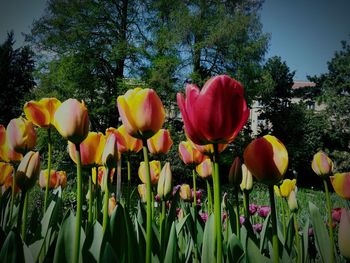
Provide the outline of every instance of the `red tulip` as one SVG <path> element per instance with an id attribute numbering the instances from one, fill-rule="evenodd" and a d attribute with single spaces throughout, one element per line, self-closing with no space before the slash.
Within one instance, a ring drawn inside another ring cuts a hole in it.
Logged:
<path id="1" fill-rule="evenodd" d="M 159 153 L 165 154 L 169 151 L 173 144 L 173 142 L 170 136 L 169 130 L 165 129 L 160 129 L 156 134 L 149 139 L 147 141 L 147 145 L 150 152 L 150 153 L 155 154 L 161 154 Z"/>
<path id="2" fill-rule="evenodd" d="M 103 150 L 102 157 L 102 164 L 110 168 L 115 168 L 120 157 L 120 153 L 118 152 L 117 143 L 117 130 L 114 128 L 108 128 L 106 131 L 106 142 Z"/>
<path id="3" fill-rule="evenodd" d="M 221 75 L 212 78 L 207 81 L 201 90 L 195 85 L 187 85 L 186 90 L 186 100 L 181 93 L 177 93 L 177 101 L 181 112 L 185 127 L 186 132 L 189 138 L 195 143 L 201 145 L 215 143 L 231 143 L 245 124 L 249 116 L 249 112 L 244 97 L 244 91 L 243 87 L 240 83 L 226 75 Z"/>

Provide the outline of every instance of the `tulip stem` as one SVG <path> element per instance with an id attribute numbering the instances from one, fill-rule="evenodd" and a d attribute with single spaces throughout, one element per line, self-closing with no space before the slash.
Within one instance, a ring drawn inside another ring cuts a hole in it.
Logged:
<path id="1" fill-rule="evenodd" d="M 108 212 L 109 194 L 109 190 L 108 186 L 109 182 L 109 169 L 106 165 L 105 177 L 106 176 L 103 181 L 104 195 L 103 213 L 103 233 L 105 233 L 107 227 L 108 219 Z"/>
<path id="2" fill-rule="evenodd" d="M 279 261 L 279 248 L 277 232 L 277 222 L 276 211 L 274 193 L 274 189 L 273 185 L 269 185 L 269 192 L 271 211 L 272 231 L 273 237 L 272 235 L 273 251 L 273 261 L 274 263 L 278 263 Z"/>
<path id="3" fill-rule="evenodd" d="M 281 199 L 280 201 L 282 212 L 282 217 L 283 231 L 284 239 L 286 239 L 286 226 L 285 213 L 285 209 L 284 200 L 280 198 Z"/>
<path id="4" fill-rule="evenodd" d="M 240 237 L 240 214 L 239 197 L 239 189 L 237 186 L 235 190 L 234 193 L 235 191 L 236 207 L 236 231 L 235 235 L 236 234 L 239 239 Z"/>
<path id="5" fill-rule="evenodd" d="M 88 219 L 88 229 L 92 226 L 93 218 L 93 188 L 92 177 L 90 174 L 89 179 L 89 198 Z"/>
<path id="6" fill-rule="evenodd" d="M 47 209 L 48 205 L 49 188 L 50 182 L 51 167 L 52 151 L 51 133 L 51 129 L 50 126 L 47 130 L 48 134 L 48 170 L 48 175 L 46 183 L 45 195 L 44 200 L 44 210 L 43 212 L 45 213 Z"/>
<path id="7" fill-rule="evenodd" d="M 296 239 L 295 238 L 297 250 L 297 261 L 298 263 L 302 262 L 302 256 L 301 252 L 302 252 L 300 240 L 299 231 L 298 221 L 297 216 L 297 212 L 293 212 L 293 216 L 294 222 L 295 233 Z"/>
<path id="8" fill-rule="evenodd" d="M 328 189 L 327 181 L 324 178 L 323 180 L 325 191 L 326 199 L 328 214 L 328 222 L 330 241 L 331 245 L 330 246 L 330 250 L 331 254 L 330 263 L 333 263 L 334 261 L 334 240 L 333 227 L 332 222 L 333 224 L 332 217 L 332 208 L 330 200 L 330 195 Z"/>
<path id="9" fill-rule="evenodd" d="M 25 196 L 23 211 L 22 222 L 22 227 L 21 225 L 22 229 L 21 229 L 22 231 L 22 238 L 25 243 L 26 241 L 26 228 L 27 222 L 28 206 L 28 193 L 26 190 L 24 194 Z"/>
<path id="10" fill-rule="evenodd" d="M 214 176 L 213 180 L 214 188 L 214 219 L 216 230 L 216 254 L 217 252 L 216 262 L 222 262 L 222 231 L 221 210 L 221 192 L 220 187 L 219 166 L 218 160 L 219 156 L 218 151 L 218 146 L 215 142 L 215 144 L 213 144 L 214 152 L 214 156 L 213 160 L 214 166 Z"/>
<path id="11" fill-rule="evenodd" d="M 27 190 L 23 189 L 21 195 L 20 203 L 17 218 L 17 228 L 18 230 L 21 229 L 22 240 L 26 239 L 25 238 L 25 226 L 24 228 L 22 224 L 23 220 L 22 221 L 23 217 L 24 213 L 23 214 L 24 207 L 26 196 L 26 191 Z"/>
<path id="12" fill-rule="evenodd" d="M 14 205 L 15 193 L 16 183 L 15 179 L 16 175 L 16 172 L 13 173 L 13 174 L 11 192 L 11 196 L 10 211 L 9 221 L 11 222 L 12 221 L 13 211 Z"/>
<path id="13" fill-rule="evenodd" d="M 249 212 L 249 191 L 245 190 L 243 190 L 243 198 L 244 206 L 245 216 L 245 220 L 249 220 L 250 213 Z"/>
<path id="14" fill-rule="evenodd" d="M 164 239 L 164 227 L 165 211 L 166 205 L 164 200 L 162 200 L 161 203 L 162 208 L 160 220 L 160 230 L 161 248 L 161 259 L 163 259 L 164 261 L 164 257 L 166 241 Z"/>
<path id="15" fill-rule="evenodd" d="M 194 197 L 193 201 L 194 217 L 194 246 L 195 262 L 198 262 L 198 257 L 197 240 L 197 200 L 196 195 L 197 191 L 196 184 L 196 173 L 195 169 L 192 170 L 193 184 L 193 193 Z"/>
<path id="16" fill-rule="evenodd" d="M 128 212 L 130 208 L 130 202 L 131 186 L 131 168 L 130 159 L 130 155 L 131 154 L 127 153 L 127 173 L 128 179 L 127 196 L 127 208 Z"/>
<path id="17" fill-rule="evenodd" d="M 77 203 L 76 220 L 76 224 L 74 246 L 74 256 L 73 261 L 74 263 L 78 263 L 79 261 L 80 247 L 81 224 L 82 214 L 82 182 L 81 165 L 80 144 L 76 144 L 76 149 L 77 169 Z"/>
<path id="18" fill-rule="evenodd" d="M 151 263 L 151 256 L 152 236 L 152 206 L 151 208 L 152 202 L 151 197 L 152 193 L 151 188 L 151 184 L 150 169 L 148 156 L 147 141 L 146 139 L 143 139 L 143 152 L 146 169 L 146 200 L 147 204 L 146 211 L 147 212 L 146 223 L 146 263 Z"/>
<path id="19" fill-rule="evenodd" d="M 207 201 L 208 211 L 208 215 L 210 215 L 212 211 L 212 197 L 211 186 L 209 181 L 209 177 L 206 181 L 207 185 Z"/>
<path id="20" fill-rule="evenodd" d="M 195 169 L 192 170 L 193 184 L 193 207 L 195 208 L 197 204 L 196 193 L 196 173 Z"/>

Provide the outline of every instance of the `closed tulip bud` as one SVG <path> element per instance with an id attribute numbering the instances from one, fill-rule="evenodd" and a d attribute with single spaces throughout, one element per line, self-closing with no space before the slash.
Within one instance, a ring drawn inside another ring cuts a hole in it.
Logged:
<path id="1" fill-rule="evenodd" d="M 241 168 L 242 170 L 242 181 L 240 185 L 241 190 L 244 191 L 251 191 L 253 186 L 253 178 L 251 173 L 248 169 L 245 164 L 242 164 Z"/>
<path id="2" fill-rule="evenodd" d="M 60 185 L 62 189 L 66 187 L 67 183 L 67 176 L 65 171 L 59 171 L 55 172 L 57 173 L 59 181 L 59 185 Z"/>
<path id="3" fill-rule="evenodd" d="M 163 167 L 161 172 L 160 175 L 158 183 L 157 192 L 161 200 L 168 200 L 172 193 L 172 173 L 170 167 L 170 163 L 168 162 L 167 161 L 164 167 Z"/>
<path id="4" fill-rule="evenodd" d="M 315 154 L 313 158 L 312 165 L 311 165 L 314 172 L 319 176 L 323 178 L 325 178 L 331 175 L 332 175 L 333 169 L 333 163 L 331 159 L 322 151 L 319 151 L 319 152 Z"/>
<path id="5" fill-rule="evenodd" d="M 23 109 L 27 119 L 31 121 L 36 125 L 43 128 L 47 128 L 54 125 L 54 115 L 57 109 L 61 104 L 61 103 L 58 99 L 54 98 L 44 98 L 38 101 L 30 101 L 25 104 Z"/>
<path id="6" fill-rule="evenodd" d="M 114 130 L 110 128 L 106 130 L 106 137 L 107 137 L 106 141 L 102 155 L 102 164 L 110 168 L 115 168 L 119 159 L 119 153 L 117 147 L 117 137 L 115 132 L 112 131 Z"/>
<path id="7" fill-rule="evenodd" d="M 296 212 L 298 209 L 298 205 L 297 201 L 296 194 L 297 189 L 295 187 L 295 190 L 292 190 L 288 196 L 288 204 L 289 208 L 292 212 Z"/>
<path id="8" fill-rule="evenodd" d="M 289 179 L 284 179 L 282 185 L 281 183 L 280 190 L 281 196 L 287 198 L 290 194 L 291 192 L 295 190 L 296 186 L 296 179 L 291 180 Z"/>
<path id="9" fill-rule="evenodd" d="M 13 166 L 12 165 L 8 163 L 0 162 L 0 186 L 2 186 L 5 182 L 7 177 L 11 176 L 13 174 L 14 170 Z"/>
<path id="10" fill-rule="evenodd" d="M 187 184 L 182 184 L 180 188 L 180 190 L 179 194 L 182 200 L 185 201 L 191 201 L 191 190 L 189 185 Z"/>
<path id="11" fill-rule="evenodd" d="M 124 95 L 117 98 L 117 104 L 120 116 L 127 132 L 132 136 L 136 138 L 143 139 L 147 139 L 151 137 L 158 132 L 158 131 L 162 126 L 164 122 L 165 116 L 165 111 L 162 103 L 155 91 L 151 89 L 147 89 L 136 88 L 128 91 Z"/>
<path id="12" fill-rule="evenodd" d="M 205 159 L 205 160 L 200 163 L 200 164 L 196 166 L 196 171 L 200 177 L 205 178 L 207 178 L 211 176 L 212 174 L 213 166 L 212 168 L 212 163 L 210 159 Z"/>
<path id="13" fill-rule="evenodd" d="M 343 199 L 350 200 L 350 172 L 346 172 L 348 173 L 337 173 L 333 176 L 330 177 L 330 180 L 334 189 L 334 190 L 339 196 L 343 198 Z"/>
<path id="14" fill-rule="evenodd" d="M 238 186 L 241 183 L 242 179 L 242 172 L 241 161 L 239 157 L 236 157 L 233 162 L 230 169 L 229 174 L 229 183 L 234 186 Z"/>
<path id="15" fill-rule="evenodd" d="M 187 165 L 196 164 L 200 164 L 206 157 L 206 156 L 202 154 L 199 150 L 194 147 L 192 142 L 188 141 L 181 141 L 178 148 L 180 157 L 183 162 Z"/>
<path id="16" fill-rule="evenodd" d="M 88 135 L 83 142 L 80 143 L 80 145 L 81 165 L 85 166 L 94 165 L 98 165 L 102 164 L 102 155 L 105 145 L 105 141 L 106 141 L 105 137 L 102 133 L 98 132 L 99 133 L 93 132 L 89 132 Z M 69 154 L 74 163 L 77 163 L 76 153 L 76 145 L 71 142 L 68 142 L 68 148 Z"/>
<path id="17" fill-rule="evenodd" d="M 155 160 L 149 162 L 150 170 L 151 183 L 152 185 L 156 185 L 158 182 L 160 174 L 160 162 Z M 145 162 L 141 162 L 138 170 L 138 174 L 141 181 L 145 184 L 146 184 L 146 166 Z"/>
<path id="18" fill-rule="evenodd" d="M 138 192 L 142 203 L 146 203 L 146 184 L 139 184 L 138 187 Z"/>
<path id="19" fill-rule="evenodd" d="M 114 194 L 111 194 L 113 195 L 109 198 L 108 207 L 108 215 L 111 216 L 114 210 L 117 205 L 116 199 Z"/>
<path id="20" fill-rule="evenodd" d="M 350 260 L 350 212 L 343 208 L 341 214 L 341 220 L 340 218 L 338 237 L 339 250 L 342 256 L 346 258 L 348 260 Z"/>
<path id="21" fill-rule="evenodd" d="M 34 186 L 35 183 L 38 178 L 40 171 L 40 157 L 38 152 L 29 151 L 24 157 L 19 165 L 17 170 L 15 180 L 16 178 L 16 183 L 21 190 L 27 190 Z"/>
<path id="22" fill-rule="evenodd" d="M 80 144 L 87 137 L 89 130 L 89 120 L 88 111 L 83 101 L 82 103 L 81 103 L 75 99 L 68 99 L 61 104 L 56 111 L 54 117 L 55 126 L 58 131 L 61 135 L 61 136 L 75 144 Z"/>
<path id="23" fill-rule="evenodd" d="M 244 162 L 249 170 L 257 180 L 269 185 L 278 183 L 282 179 L 284 175 L 287 170 L 288 164 L 288 153 L 285 147 L 276 137 L 269 135 L 264 135 L 266 136 L 253 140 L 247 147 L 244 152 Z"/>
<path id="24" fill-rule="evenodd" d="M 151 154 L 165 154 L 169 151 L 173 144 L 173 141 L 170 136 L 169 130 L 165 129 L 160 129 L 156 134 L 149 139 L 147 141 L 148 148 Z"/>
<path id="25" fill-rule="evenodd" d="M 54 170 L 50 170 L 50 176 L 49 189 L 54 189 L 58 187 L 59 185 L 59 180 L 57 172 Z M 42 188 L 46 188 L 48 176 L 48 169 L 47 169 L 40 171 L 39 180 L 39 186 Z"/>
<path id="26" fill-rule="evenodd" d="M 27 120 L 22 117 L 18 117 L 20 118 L 13 119 L 10 121 L 7 127 L 6 132 L 6 136 L 8 140 L 9 146 L 9 147 L 17 152 L 24 154 L 28 151 L 32 150 L 35 147 L 37 138 L 35 130 L 34 131 L 33 123 Z"/>
<path id="27" fill-rule="evenodd" d="M 118 131 L 117 136 L 117 141 L 118 149 L 120 153 L 128 153 L 133 152 L 137 153 L 138 152 L 142 149 L 143 145 L 142 140 L 138 139 L 137 139 L 129 135 L 126 130 L 124 125 L 122 125 L 116 130 Z"/>

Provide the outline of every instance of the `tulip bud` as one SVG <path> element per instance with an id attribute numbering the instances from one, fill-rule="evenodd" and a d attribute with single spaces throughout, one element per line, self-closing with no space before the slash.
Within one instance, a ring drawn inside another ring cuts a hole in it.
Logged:
<path id="1" fill-rule="evenodd" d="M 27 190 L 34 186 L 35 183 L 39 175 L 40 171 L 40 157 L 38 152 L 29 151 L 26 155 L 25 155 L 18 168 L 16 174 L 16 183 L 21 190 Z"/>
<path id="2" fill-rule="evenodd" d="M 162 169 L 158 183 L 157 192 L 161 200 L 166 200 L 171 196 L 172 190 L 172 173 L 170 167 L 170 163 L 168 162 L 167 161 L 165 165 Z"/>
<path id="3" fill-rule="evenodd" d="M 165 129 L 160 129 L 156 134 L 147 140 L 147 145 L 150 152 L 150 153 L 155 154 L 165 154 L 169 151 L 173 144 L 173 140 L 171 139 L 169 130 Z"/>
<path id="4" fill-rule="evenodd" d="M 185 201 L 190 201 L 191 199 L 191 190 L 189 185 L 187 184 L 182 184 L 180 188 L 180 193 L 179 193 L 182 200 Z"/>
<path id="5" fill-rule="evenodd" d="M 253 180 L 251 172 L 248 169 L 245 164 L 242 164 L 241 168 L 242 170 L 242 181 L 240 185 L 241 190 L 244 191 L 251 191 L 251 190 L 253 186 Z"/>
<path id="6" fill-rule="evenodd" d="M 296 190 L 297 189 L 293 190 L 289 193 L 288 198 L 288 204 L 289 208 L 292 212 L 296 212 L 298 209 L 298 205 L 296 195 Z"/>
<path id="7" fill-rule="evenodd" d="M 146 203 L 146 194 L 147 190 L 146 189 L 146 184 L 139 184 L 138 187 L 138 192 L 141 199 L 142 204 L 143 203 Z"/>
<path id="8" fill-rule="evenodd" d="M 289 179 L 284 179 L 282 185 L 281 183 L 280 190 L 281 196 L 287 198 L 290 194 L 291 192 L 295 190 L 296 186 L 296 179 L 291 180 Z"/>
<path id="9" fill-rule="evenodd" d="M 210 159 L 205 159 L 205 160 L 200 163 L 200 164 L 196 166 L 196 170 L 199 176 L 205 179 L 206 178 L 210 177 L 212 174 L 212 163 Z"/>
<path id="10" fill-rule="evenodd" d="M 233 162 L 230 169 L 229 174 L 229 183 L 234 186 L 238 186 L 241 183 L 242 179 L 242 173 L 241 162 L 239 157 L 236 157 Z"/>
<path id="11" fill-rule="evenodd" d="M 274 192 L 277 197 L 281 197 L 281 195 L 280 188 L 276 185 L 274 185 Z"/>
<path id="12" fill-rule="evenodd" d="M 82 103 L 81 103 L 75 99 L 68 99 L 59 106 L 55 113 L 54 118 L 55 126 L 58 131 L 61 135 L 61 136 L 75 144 L 79 144 L 87 137 L 89 130 L 89 120 L 88 111 L 83 101 Z"/>
<path id="13" fill-rule="evenodd" d="M 57 172 L 54 170 L 50 170 L 50 176 L 49 189 L 53 189 L 58 187 L 59 185 L 59 181 Z M 47 169 L 40 171 L 39 180 L 39 186 L 42 188 L 46 188 L 48 176 L 48 169 Z"/>
<path id="14" fill-rule="evenodd" d="M 108 215 L 111 216 L 114 210 L 117 205 L 116 199 L 114 193 L 111 194 L 113 195 L 109 198 L 108 207 Z"/>
<path id="15" fill-rule="evenodd" d="M 311 165 L 314 172 L 319 176 L 323 178 L 325 178 L 331 175 L 332 175 L 333 169 L 333 163 L 331 159 L 322 151 L 319 151 L 319 152 L 315 154 L 313 158 L 312 165 Z"/>
<path id="16" fill-rule="evenodd" d="M 350 212 L 343 208 L 342 210 L 340 222 L 339 224 L 338 237 L 339 250 L 342 256 L 346 258 L 348 260 L 350 260 Z"/>
<path id="17" fill-rule="evenodd" d="M 158 182 L 160 174 L 160 162 L 155 160 L 149 162 L 150 170 L 151 183 L 152 185 L 156 185 Z M 145 184 L 146 184 L 146 166 L 145 162 L 141 162 L 138 170 L 138 174 L 141 181 Z"/>
<path id="18" fill-rule="evenodd" d="M 32 150 L 35 147 L 37 138 L 36 133 L 33 126 L 33 123 L 27 120 L 22 117 L 20 117 L 16 119 L 12 119 L 9 123 L 6 130 L 6 136 L 8 140 L 9 146 L 9 147 L 17 152 L 24 154 L 28 151 Z"/>
<path id="19" fill-rule="evenodd" d="M 110 129 L 107 129 L 106 134 L 107 137 L 106 142 L 102 155 L 102 164 L 110 168 L 115 168 L 119 159 L 119 155 L 117 147 L 117 138 L 115 133 L 114 132 L 110 132 Z"/>
<path id="20" fill-rule="evenodd" d="M 349 200 L 350 200 L 350 172 L 346 173 L 336 173 L 334 176 L 330 176 L 330 179 L 335 192 L 341 197 L 344 199 Z"/>
<path id="21" fill-rule="evenodd" d="M 0 186 L 2 186 L 5 182 L 7 177 L 12 175 L 14 170 L 14 169 L 12 165 L 8 163 L 0 162 Z"/>

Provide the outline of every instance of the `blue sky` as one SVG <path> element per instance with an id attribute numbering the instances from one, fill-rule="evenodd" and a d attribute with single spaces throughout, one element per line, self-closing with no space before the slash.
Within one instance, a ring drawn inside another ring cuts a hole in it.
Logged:
<path id="1" fill-rule="evenodd" d="M 295 80 L 305 80 L 307 75 L 313 75 L 322 73 L 327 71 L 327 63 L 332 57 L 335 51 L 341 48 L 340 40 L 349 40 L 350 28 L 350 0 L 345 0 L 266 0 L 260 13 L 264 31 L 271 33 L 271 39 L 268 52 L 266 58 L 276 55 L 281 56 L 287 63 L 291 70 L 296 70 Z M 0 43 L 6 38 L 6 32 L 12 29 L 15 31 L 16 42 L 17 46 L 23 45 L 23 38 L 20 33 L 29 33 L 32 22 L 43 14 L 45 6 L 45 1 L 41 0 L 0 0 Z"/>

